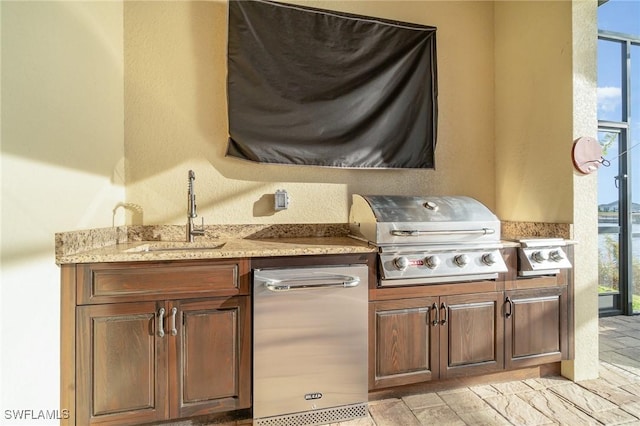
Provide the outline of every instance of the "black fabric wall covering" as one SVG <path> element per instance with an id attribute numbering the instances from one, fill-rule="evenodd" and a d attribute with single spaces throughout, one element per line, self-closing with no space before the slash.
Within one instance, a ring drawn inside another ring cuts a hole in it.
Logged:
<path id="1" fill-rule="evenodd" d="M 227 155 L 257 162 L 356 168 L 434 168 L 434 152 L 436 143 L 437 119 L 436 28 L 267 1 L 229 0 L 228 58 L 228 94 L 229 140 Z"/>

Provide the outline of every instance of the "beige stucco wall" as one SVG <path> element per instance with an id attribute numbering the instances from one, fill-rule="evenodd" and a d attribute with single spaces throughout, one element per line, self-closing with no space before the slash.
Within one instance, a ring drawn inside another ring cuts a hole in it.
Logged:
<path id="1" fill-rule="evenodd" d="M 571 2 L 545 1 L 519 1 L 515 2 L 495 2 L 496 19 L 495 47 L 496 69 L 495 75 L 496 97 L 495 121 L 496 141 L 495 151 L 496 159 L 497 215 L 504 220 L 572 223 L 572 164 L 570 155 L 573 138 L 572 107 L 573 107 Z"/>
<path id="2" fill-rule="evenodd" d="M 592 378 L 598 375 L 597 328 L 597 185 L 595 176 L 581 176 L 574 172 L 571 157 L 572 142 L 579 136 L 596 136 L 596 73 L 597 3 L 593 1 L 560 2 L 556 1 L 524 1 L 520 2 L 495 2 L 495 79 L 496 183 L 497 213 L 500 219 L 514 221 L 573 223 L 573 237 L 577 242 L 575 250 L 575 361 L 563 363 L 563 374 L 577 380 Z"/>
<path id="3" fill-rule="evenodd" d="M 124 149 L 122 4 L 118 2 L 47 2 L 0 1 L 2 83 L 1 90 L 1 151 L 0 158 L 2 183 L 1 204 L 0 357 L 0 423 L 16 425 L 56 425 L 59 420 L 33 419 L 16 420 L 4 410 L 61 410 L 59 399 L 59 317 L 60 293 L 59 272 L 54 255 L 54 232 L 110 226 L 124 223 L 125 217 L 121 210 L 112 211 L 117 204 L 124 201 L 123 161 Z"/>
<path id="4" fill-rule="evenodd" d="M 311 167 L 260 165 L 224 157 L 227 140 L 226 95 L 226 2 L 164 2 L 125 2 L 125 127 L 127 202 L 140 207 L 144 224 L 185 223 L 187 170 L 196 171 L 196 190 L 199 214 L 210 224 L 241 223 L 294 223 L 347 222 L 351 193 L 440 194 L 461 194 L 474 196 L 493 208 L 495 201 L 493 111 L 493 2 L 411 1 L 302 1 L 308 5 L 437 26 L 440 120 L 435 170 L 345 170 Z M 272 195 L 276 189 L 286 189 L 292 201 L 288 210 L 274 213 Z"/>

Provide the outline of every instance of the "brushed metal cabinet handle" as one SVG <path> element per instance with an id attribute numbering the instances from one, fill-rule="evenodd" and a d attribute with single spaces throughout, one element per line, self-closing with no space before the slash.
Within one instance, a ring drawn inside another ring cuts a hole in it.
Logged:
<path id="1" fill-rule="evenodd" d="M 294 290 L 298 290 L 317 289 L 337 287 L 340 288 L 352 288 L 357 287 L 360 283 L 360 277 L 344 276 L 338 276 L 336 277 L 310 277 L 306 279 L 278 280 L 270 280 L 265 283 L 266 288 L 271 291 L 278 292 Z"/>
<path id="2" fill-rule="evenodd" d="M 440 324 L 443 325 L 445 325 L 448 321 L 448 309 L 445 303 L 443 302 L 440 307 L 440 310 L 444 309 L 444 317 Z"/>
<path id="3" fill-rule="evenodd" d="M 439 311 L 438 307 L 436 303 L 433 303 L 432 307 L 430 308 L 434 311 L 436 316 L 435 320 L 432 321 L 432 325 L 435 326 L 437 326 L 440 322 L 440 318 Z"/>
<path id="4" fill-rule="evenodd" d="M 512 315 L 513 311 L 513 301 L 508 297 L 507 297 L 505 302 L 507 303 L 509 307 L 509 311 L 505 313 L 505 317 L 509 319 Z"/>
<path id="5" fill-rule="evenodd" d="M 174 306 L 171 310 L 171 324 L 170 333 L 172 336 L 176 336 L 177 334 L 176 321 L 177 308 L 175 307 Z"/>
<path id="6" fill-rule="evenodd" d="M 160 308 L 158 312 L 157 323 L 156 325 L 158 337 L 163 338 L 165 335 L 164 326 L 164 322 L 165 308 Z"/>

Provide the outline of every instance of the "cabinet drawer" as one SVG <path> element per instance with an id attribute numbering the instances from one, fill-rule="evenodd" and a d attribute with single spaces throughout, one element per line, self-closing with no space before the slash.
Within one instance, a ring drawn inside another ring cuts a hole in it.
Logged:
<path id="1" fill-rule="evenodd" d="M 505 288 L 508 290 L 544 288 L 551 287 L 562 287 L 567 286 L 569 270 L 561 270 L 558 274 L 527 277 L 518 277 L 514 280 L 506 282 Z"/>
<path id="2" fill-rule="evenodd" d="M 208 297 L 213 296 L 230 296 L 240 294 L 249 294 L 249 274 L 248 261 L 244 259 L 197 262 L 187 262 L 111 263 L 89 264 L 78 265 L 78 304 L 112 303 L 125 301 L 154 300 L 173 298 Z"/>

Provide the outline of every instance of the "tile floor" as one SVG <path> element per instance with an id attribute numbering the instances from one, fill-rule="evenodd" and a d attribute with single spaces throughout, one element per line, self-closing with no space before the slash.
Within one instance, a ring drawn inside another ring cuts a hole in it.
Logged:
<path id="1" fill-rule="evenodd" d="M 339 426 L 400 426 L 423 425 L 577 425 L 640 425 L 640 317 L 619 317 L 601 318 L 600 323 L 600 378 L 575 383 L 561 377 L 551 377 L 470 387 L 370 402 L 369 407 L 369 417 L 357 421 L 343 422 Z"/>
<path id="2" fill-rule="evenodd" d="M 515 425 L 519 426 L 540 425 L 640 425 L 640 317 L 629 317 L 620 316 L 600 319 L 600 363 L 599 378 L 575 383 L 562 377 L 547 377 L 487 385 L 473 386 L 369 402 L 369 415 L 365 418 L 340 423 L 332 426 L 388 426 L 453 425 Z M 250 419 L 242 419 L 229 422 L 218 422 L 217 426 L 235 426 L 252 424 Z M 177 426 L 206 426 L 214 423 L 186 421 L 171 424 Z"/>

